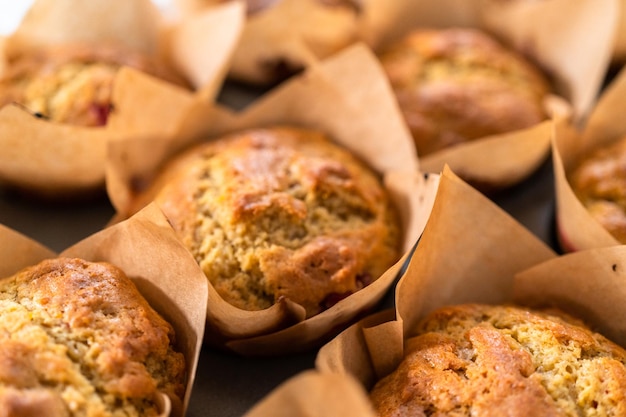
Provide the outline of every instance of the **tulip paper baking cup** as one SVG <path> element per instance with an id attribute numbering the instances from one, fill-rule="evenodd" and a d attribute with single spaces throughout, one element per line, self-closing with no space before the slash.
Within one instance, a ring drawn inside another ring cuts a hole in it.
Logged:
<path id="1" fill-rule="evenodd" d="M 496 37 L 537 64 L 551 79 L 554 96 L 548 97 L 545 104 L 547 114 L 554 118 L 572 118 L 576 123 L 585 116 L 601 86 L 605 72 L 609 64 L 618 8 L 617 1 L 612 0 L 603 2 L 558 0 L 538 1 L 517 0 L 504 2 L 496 0 L 471 1 L 447 0 L 418 1 L 402 0 L 393 2 L 372 0 L 364 7 L 366 24 L 361 28 L 361 37 L 378 50 L 400 38 L 412 29 L 423 28 L 471 27 L 479 29 Z M 486 189 L 508 187 L 523 180 L 543 163 L 550 152 L 550 123 L 544 122 L 531 128 L 475 140 L 420 157 L 421 168 L 427 171 L 439 172 L 446 163 L 460 176 L 471 183 Z"/>
<path id="2" fill-rule="evenodd" d="M 244 18 L 244 8 L 239 2 L 210 9 L 173 25 L 166 25 L 151 1 L 95 0 L 86 2 L 78 0 L 37 0 L 29 10 L 18 28 L 3 42 L 0 70 L 6 70 L 10 57 L 57 46 L 74 46 L 97 48 L 116 46 L 158 59 L 185 79 L 193 89 L 194 100 L 210 101 L 214 98 L 222 82 Z M 17 104 L 5 105 L 0 112 L 0 181 L 39 194 L 50 196 L 61 194 L 75 195 L 103 188 L 107 143 L 114 138 L 119 141 L 136 134 L 148 137 L 165 132 L 186 109 L 178 107 L 171 108 L 167 102 L 157 103 L 147 101 L 162 89 L 168 90 L 182 88 L 135 70 L 133 78 L 145 99 L 136 106 L 167 107 L 161 111 L 168 115 L 153 123 L 151 129 L 139 132 L 137 125 L 128 125 L 128 119 L 115 104 L 116 94 L 131 94 L 134 84 L 115 85 L 115 89 L 124 88 L 123 92 L 113 92 L 113 111 L 105 127 L 87 127 L 57 123 L 37 118 Z"/>
<path id="3" fill-rule="evenodd" d="M 228 304 L 210 287 L 206 341 L 246 355 L 269 355 L 309 349 L 318 345 L 364 311 L 376 305 L 394 281 L 402 264 L 426 222 L 437 184 L 438 175 L 425 176 L 419 173 L 413 143 L 397 109 L 391 92 L 380 67 L 368 48 L 358 45 L 316 65 L 265 96 L 241 113 L 236 114 L 210 106 L 196 108 L 180 127 L 176 144 L 184 138 L 208 139 L 251 128 L 278 125 L 292 125 L 311 128 L 324 132 L 337 143 L 355 154 L 381 175 L 401 218 L 403 237 L 402 249 L 405 254 L 398 263 L 370 285 L 348 297 L 324 312 L 305 320 L 302 307 L 286 301 L 260 311 L 245 311 Z M 161 156 L 150 160 L 153 150 L 148 142 L 137 141 L 130 147 L 128 142 L 111 146 L 107 183 L 109 195 L 121 218 L 131 214 L 138 185 L 147 186 L 170 148 L 166 142 L 155 152 Z"/>
<path id="4" fill-rule="evenodd" d="M 569 181 L 568 176 L 580 161 L 590 154 L 594 149 L 614 143 L 626 135 L 626 123 L 621 110 L 625 104 L 626 84 L 626 71 L 622 71 L 612 82 L 603 93 L 581 132 L 565 124 L 559 123 L 555 125 L 554 138 L 552 142 L 553 165 L 555 181 L 557 234 L 562 248 L 567 251 L 571 251 L 617 245 L 621 243 L 592 217 L 583 204 L 576 196 Z"/>
<path id="5" fill-rule="evenodd" d="M 333 0 L 329 1 L 311 0 L 247 0 L 246 4 L 249 12 L 240 42 L 235 51 L 230 70 L 230 77 L 251 84 L 266 85 L 278 82 L 298 72 L 314 63 L 335 53 L 356 41 L 360 11 L 359 1 L 351 0 Z M 178 0 L 176 3 L 183 16 L 192 15 L 214 4 L 216 0 Z"/>
<path id="6" fill-rule="evenodd" d="M 388 310 L 366 318 L 347 329 L 320 350 L 316 360 L 317 372 L 307 371 L 288 380 L 250 410 L 246 417 L 262 417 L 272 415 L 269 406 L 291 416 L 313 416 L 338 415 L 349 404 L 366 416 L 375 416 L 367 394 L 375 382 L 395 369 L 404 355 L 405 339 L 412 336 L 412 330 L 420 319 L 436 308 L 465 302 L 496 304 L 511 303 L 531 307 L 557 307 L 581 319 L 605 336 L 622 346 L 626 346 L 626 246 L 587 250 L 558 257 L 513 220 L 446 170 L 442 175 L 439 192 L 429 221 L 412 259 L 396 290 L 396 311 Z M 307 398 L 315 398 L 318 405 L 309 413 L 305 406 Z M 332 380 L 336 389 L 330 394 L 325 384 Z M 466 220 L 468 210 L 474 214 L 472 221 Z"/>
<path id="7" fill-rule="evenodd" d="M 175 404 L 164 397 L 162 417 L 173 416 L 183 417 L 187 408 L 195 376 L 204 329 L 207 298 L 207 281 L 197 264 L 175 237 L 171 228 L 159 209 L 154 206 L 150 206 L 128 220 L 93 235 L 62 252 L 59 257 L 73 257 L 95 262 L 104 261 L 112 263 L 121 269 L 130 277 L 149 304 L 175 328 L 177 350 L 183 353 L 186 361 L 187 382 L 183 404 Z M 9 276 L 28 266 L 57 255 L 31 240 L 5 227 L 0 227 L 0 236 L 2 265 L 1 276 Z"/>

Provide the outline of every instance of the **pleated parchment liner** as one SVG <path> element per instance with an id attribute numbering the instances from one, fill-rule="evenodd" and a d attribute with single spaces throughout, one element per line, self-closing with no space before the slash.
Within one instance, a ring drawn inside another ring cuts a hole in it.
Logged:
<path id="1" fill-rule="evenodd" d="M 271 355 L 310 349 L 339 331 L 358 315 L 376 305 L 396 278 L 397 273 L 426 222 L 439 176 L 419 174 L 414 146 L 377 61 L 366 46 L 357 45 L 316 65 L 268 94 L 238 114 L 213 106 L 198 107 L 179 128 L 179 135 L 172 139 L 176 144 L 214 138 L 243 129 L 276 125 L 294 125 L 323 131 L 340 145 L 352 152 L 380 174 L 401 217 L 403 235 L 401 260 L 371 284 L 318 315 L 305 320 L 303 307 L 288 301 L 278 303 L 268 309 L 259 311 L 245 311 L 228 304 L 210 286 L 207 316 L 207 342 L 247 355 Z M 137 141 L 131 145 L 129 141 L 110 148 L 110 159 L 107 171 L 107 188 L 119 219 L 127 216 L 137 186 L 145 186 L 172 150 L 166 142 L 158 149 L 151 142 Z"/>
<path id="2" fill-rule="evenodd" d="M 173 326 L 176 334 L 176 349 L 184 354 L 187 374 L 186 389 L 183 404 L 176 404 L 163 395 L 161 417 L 183 417 L 188 405 L 194 381 L 204 331 L 207 296 L 207 282 L 196 262 L 179 242 L 159 209 L 152 204 L 128 220 L 87 237 L 58 255 L 40 244 L 9 228 L 0 225 L 0 265 L 0 277 L 7 277 L 30 265 L 34 265 L 43 260 L 57 257 L 74 257 L 94 262 L 107 261 L 121 268 L 133 281 L 148 303 Z"/>
<path id="3" fill-rule="evenodd" d="M 117 46 L 162 60 L 185 80 L 194 91 L 193 100 L 212 101 L 223 82 L 232 52 L 240 34 L 245 12 L 241 4 L 236 3 L 219 6 L 173 24 L 168 24 L 150 0 L 127 1 L 123 0 L 37 0 L 29 10 L 18 28 L 4 42 L 0 59 L 0 76 L 9 56 L 60 45 L 77 45 L 83 47 Z M 185 112 L 184 108 L 170 107 L 168 102 L 158 103 L 151 100 L 160 90 L 184 89 L 137 71 L 122 69 L 116 78 L 113 102 L 114 109 L 105 127 L 85 127 L 56 123 L 36 118 L 18 105 L 6 105 L 0 111 L 0 181 L 47 196 L 53 196 L 59 193 L 73 195 L 104 188 L 104 170 L 107 143 L 114 138 L 120 140 L 135 135 L 152 136 L 162 134 Z M 139 131 L 136 126 L 128 125 L 122 111 L 115 104 L 115 96 L 136 88 L 140 90 L 145 100 L 137 106 L 163 107 L 159 128 Z M 126 82 L 129 77 L 136 83 Z"/>
<path id="4" fill-rule="evenodd" d="M 268 62 L 284 63 L 283 67 L 307 67 L 331 51 L 319 49 L 314 36 L 328 36 L 337 47 L 360 39 L 377 51 L 415 28 L 475 27 L 491 34 L 532 60 L 551 78 L 554 95 L 545 100 L 546 113 L 554 117 L 571 117 L 576 124 L 587 114 L 598 91 L 611 58 L 613 37 L 616 32 L 620 0 L 611 0 L 600 3 L 592 0 L 503 1 L 497 0 L 393 0 L 326 1 L 318 0 L 282 0 L 269 3 L 268 7 L 249 16 L 231 67 L 231 75 L 237 78 L 248 78 L 259 83 L 267 78 Z M 486 137 L 421 157 L 421 166 L 424 171 L 439 172 L 446 163 L 460 176 L 488 190 L 504 188 L 520 182 L 537 169 L 547 159 L 550 149 L 550 123 L 545 122 L 527 129 Z M 336 9 L 327 13 L 345 13 L 344 21 L 336 22 L 337 34 L 324 33 L 319 24 L 311 29 L 302 24 L 296 12 L 307 8 Z M 179 0 L 190 14 L 211 0 Z M 331 7 L 322 3 L 336 3 L 344 5 Z M 293 35 L 283 38 L 277 34 L 285 32 Z"/>
<path id="5" fill-rule="evenodd" d="M 469 302 L 495 304 L 512 303 L 533 307 L 556 306 L 585 321 L 599 332 L 622 346 L 626 346 L 626 247 L 593 249 L 559 257 L 523 227 L 446 169 L 443 174 L 431 216 L 405 274 L 398 283 L 396 290 L 396 308 L 370 316 L 347 329 L 320 350 L 316 360 L 316 371 L 308 371 L 289 380 L 256 405 L 245 417 L 260 417 L 273 415 L 269 405 L 291 416 L 334 416 L 347 406 L 343 401 L 364 412 L 359 415 L 374 416 L 366 393 L 376 381 L 394 369 L 402 358 L 404 341 L 421 317 L 438 307 Z M 315 398 L 319 405 L 312 408 L 317 414 L 308 413 L 306 397 Z M 340 392 L 328 393 L 328 383 L 333 383 Z M 340 383 L 336 382 L 340 375 L 346 378 Z"/>
<path id="6" fill-rule="evenodd" d="M 557 234 L 561 247 L 566 251 L 570 251 L 611 246 L 621 243 L 591 216 L 583 204 L 575 194 L 568 180 L 568 176 L 581 159 L 589 155 L 591 151 L 598 147 L 607 146 L 626 136 L 626 121 L 623 116 L 623 109 L 626 104 L 626 71 L 622 70 L 602 94 L 582 130 L 573 129 L 566 124 L 557 123 L 552 143 L 553 151 L 553 163 L 556 197 L 556 210 Z"/>

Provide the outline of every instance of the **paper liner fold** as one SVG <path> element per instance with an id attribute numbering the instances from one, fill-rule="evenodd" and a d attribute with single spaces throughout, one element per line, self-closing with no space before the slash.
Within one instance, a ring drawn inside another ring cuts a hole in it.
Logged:
<path id="1" fill-rule="evenodd" d="M 244 5 L 240 2 L 230 2 L 203 11 L 176 24 L 166 33 L 167 53 L 170 60 L 180 73 L 185 74 L 201 99 L 208 100 L 213 100 L 217 94 L 227 73 L 231 58 L 243 29 L 245 10 Z"/>
<path id="2" fill-rule="evenodd" d="M 188 404 L 195 376 L 204 331 L 207 296 L 207 281 L 195 261 L 176 239 L 173 231 L 158 208 L 151 205 L 128 220 L 90 236 L 58 255 L 65 257 L 76 257 L 89 261 L 107 261 L 119 267 L 129 276 L 152 307 L 174 326 L 176 337 L 176 348 L 185 356 L 187 377 L 185 396 L 181 404 L 170 400 L 160 401 L 165 416 L 183 416 Z M 56 255 L 39 244 L 5 227 L 0 227 L 0 233 L 2 268 L 0 276 L 10 276 L 25 267 Z M 171 413 L 166 412 L 171 408 Z"/>
<path id="3" fill-rule="evenodd" d="M 434 172 L 441 171 L 445 165 L 451 166 L 458 175 L 478 187 L 483 187 L 487 190 L 491 188 L 504 188 L 517 184 L 538 168 L 546 159 L 550 150 L 550 140 L 552 129 L 552 121 L 548 120 L 530 128 L 505 134 L 488 137 L 459 146 L 441 150 L 433 154 L 420 159 L 421 166 L 425 171 Z"/>
<path id="4" fill-rule="evenodd" d="M 10 37 L 10 55 L 55 45 L 72 44 L 89 44 L 96 45 L 104 42 L 117 44 L 149 55 L 157 52 L 161 19 L 159 12 L 150 0 L 138 0 L 130 2 L 121 0 L 93 0 L 88 2 L 73 0 L 36 0 L 29 9 L 18 27 Z"/>
<path id="5" fill-rule="evenodd" d="M 277 125 L 293 125 L 323 131 L 333 140 L 356 155 L 379 172 L 401 217 L 403 237 L 402 252 L 405 256 L 421 232 L 430 211 L 438 180 L 438 175 L 425 176 L 420 173 L 413 143 L 400 115 L 388 84 L 377 61 L 369 49 L 362 45 L 357 45 L 312 67 L 306 72 L 275 89 L 241 112 L 237 113 L 203 103 L 195 103 L 171 137 L 162 137 L 158 144 L 148 139 L 115 143 L 110 146 L 107 182 L 110 198 L 118 212 L 117 219 L 130 215 L 137 191 L 149 183 L 169 153 L 174 153 L 180 143 L 192 144 L 199 140 L 208 140 L 244 129 Z M 211 287 L 207 323 L 206 342 L 246 355 L 274 355 L 311 349 L 334 335 L 366 310 L 373 308 L 381 299 L 395 280 L 403 260 L 399 262 L 373 283 L 318 315 L 305 320 L 302 307 L 289 302 L 279 303 L 266 310 L 249 312 L 238 309 L 223 301 Z"/>
<path id="6" fill-rule="evenodd" d="M 622 70 L 604 91 L 590 115 L 584 127 L 581 131 L 572 128 L 564 124 L 556 124 L 552 143 L 553 165 L 555 180 L 557 233 L 561 247 L 566 251 L 571 251 L 617 245 L 621 243 L 599 223 L 593 219 L 583 204 L 577 197 L 568 180 L 568 176 L 580 161 L 598 147 L 607 146 L 626 136 L 626 122 L 620 110 L 625 104 L 624 96 L 626 92 L 626 71 Z"/>
<path id="7" fill-rule="evenodd" d="M 301 373 L 282 384 L 272 393 L 246 413 L 243 417 L 262 417 L 266 416 L 283 417 L 295 416 L 322 417 L 341 417 L 349 415 L 364 417 L 374 417 L 375 413 L 367 402 L 366 394 L 358 383 L 352 379 L 341 376 L 329 374 L 321 374 L 314 371 L 306 371 Z M 306 392 L 309 395 L 301 395 Z"/>
<path id="8" fill-rule="evenodd" d="M 12 185 L 52 197 L 57 194 L 81 193 L 104 187 L 104 168 L 106 156 L 106 143 L 108 135 L 104 128 L 87 128 L 53 123 L 33 117 L 30 113 L 15 105 L 8 105 L 0 108 L 0 149 L 0 179 Z"/>
<path id="9" fill-rule="evenodd" d="M 2 259 L 0 263 L 0 278 L 8 277 L 22 269 L 46 259 L 56 257 L 56 253 L 46 247 L 24 235 L 5 226 L 0 224 L 0 248 L 2 248 L 0 255 Z"/>
<path id="10" fill-rule="evenodd" d="M 626 247 L 619 246 L 586 250 L 562 256 L 519 273 L 516 277 L 514 289 L 515 300 L 525 305 L 542 307 L 555 305 L 583 320 L 594 329 L 621 346 L 626 347 Z"/>
<path id="11" fill-rule="evenodd" d="M 168 26 L 151 1 L 99 0 L 86 2 L 78 0 L 36 0 L 15 32 L 8 37 L 1 49 L 3 63 L 10 57 L 57 45 L 101 47 L 105 46 L 117 46 L 142 53 L 177 69 L 194 86 L 193 101 L 213 101 L 223 81 L 244 17 L 243 7 L 237 2 L 205 11 L 200 15 Z M 116 87 L 113 99 L 114 110 L 107 126 L 94 128 L 60 124 L 35 118 L 25 111 L 21 115 L 9 105 L 2 109 L 0 120 L 0 148 L 8 151 L 0 153 L 0 180 L 5 183 L 49 196 L 61 193 L 79 195 L 85 191 L 104 188 L 106 143 L 112 140 L 123 140 L 137 136 L 162 135 L 171 129 L 179 114 L 186 111 L 186 107 L 171 107 L 172 102 L 148 101 L 153 97 L 161 97 L 161 89 L 169 91 L 176 88 L 173 84 L 136 71 L 132 81 Z M 117 97 L 135 97 L 133 104 L 138 112 L 148 106 L 152 112 L 168 116 L 142 124 L 135 122 L 134 117 L 123 114 L 130 106 L 117 106 Z M 119 78 L 129 78 L 122 74 Z"/>

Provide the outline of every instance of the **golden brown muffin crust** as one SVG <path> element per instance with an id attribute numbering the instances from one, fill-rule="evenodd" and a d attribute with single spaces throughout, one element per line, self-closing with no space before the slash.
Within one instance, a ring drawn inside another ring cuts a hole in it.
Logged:
<path id="1" fill-rule="evenodd" d="M 448 29 L 424 29 L 412 31 L 405 37 L 381 52 L 380 58 L 396 95 L 401 109 L 414 138 L 420 155 L 425 155 L 452 145 L 487 136 L 529 127 L 545 119 L 542 100 L 549 90 L 545 77 L 527 61 L 484 33 L 473 29 L 452 28 Z"/>
<path id="2" fill-rule="evenodd" d="M 407 341 L 405 358 L 396 371 L 381 380 L 372 390 L 371 398 L 380 416 L 590 416 L 626 416 L 626 351 L 572 318 L 557 312 L 541 312 L 510 306 L 493 306 L 469 304 L 438 309 L 422 320 L 417 327 L 416 336 Z"/>
<path id="3" fill-rule="evenodd" d="M 184 85 L 184 81 L 163 65 L 143 55 L 107 45 L 88 47 L 79 45 L 53 47 L 13 57 L 9 63 L 5 72 L 0 79 L 0 107 L 13 102 L 25 107 L 28 111 L 56 122 L 92 127 L 105 125 L 111 110 L 111 96 L 115 77 L 121 66 L 128 66 L 173 83 Z"/>
<path id="4" fill-rule="evenodd" d="M 573 190 L 579 199 L 585 206 L 591 215 L 620 242 L 626 243 L 626 137 L 609 146 L 603 147 L 585 156 L 569 175 L 569 180 Z"/>
<path id="5" fill-rule="evenodd" d="M 174 333 L 172 327 L 151 308 L 123 272 L 108 263 L 92 263 L 77 259 L 58 258 L 44 261 L 0 282 L 0 409 L 12 417 L 33 416 L 154 416 L 160 413 L 155 401 L 158 392 L 165 393 L 175 401 L 182 401 L 184 393 L 185 364 L 182 355 L 173 350 Z"/>
<path id="6" fill-rule="evenodd" d="M 266 308 L 285 297 L 305 307 L 308 316 L 316 314 L 340 299 L 362 288 L 383 273 L 399 256 L 399 229 L 394 211 L 378 178 L 355 158 L 332 143 L 322 134 L 311 130 L 291 128 L 271 128 L 251 130 L 196 147 L 167 167 L 148 196 L 157 192 L 156 201 L 163 209 L 181 238 L 194 255 L 212 284 L 225 300 L 241 309 L 254 310 Z"/>

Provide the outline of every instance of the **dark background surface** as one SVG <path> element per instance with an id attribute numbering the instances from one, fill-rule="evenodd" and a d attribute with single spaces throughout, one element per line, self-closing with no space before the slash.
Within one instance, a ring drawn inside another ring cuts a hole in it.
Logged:
<path id="1" fill-rule="evenodd" d="M 316 351 L 284 357 L 268 358 L 246 358 L 204 347 L 201 353 L 196 380 L 187 416 L 193 417 L 206 416 L 241 416 L 253 405 L 283 381 L 303 370 L 313 368 Z M 105 196 L 89 201 L 50 204 L 25 198 L 0 188 L 0 223 L 20 232 L 58 252 L 99 230 L 109 221 L 114 211 Z M 498 205 L 550 246 L 557 249 L 554 233 L 554 192 L 552 168 L 549 158 L 533 175 L 521 184 L 489 197 Z M 234 84 L 227 84 L 219 100 L 229 106 L 240 109 L 262 91 L 250 90 Z M 392 306 L 392 289 L 380 307 Z"/>

